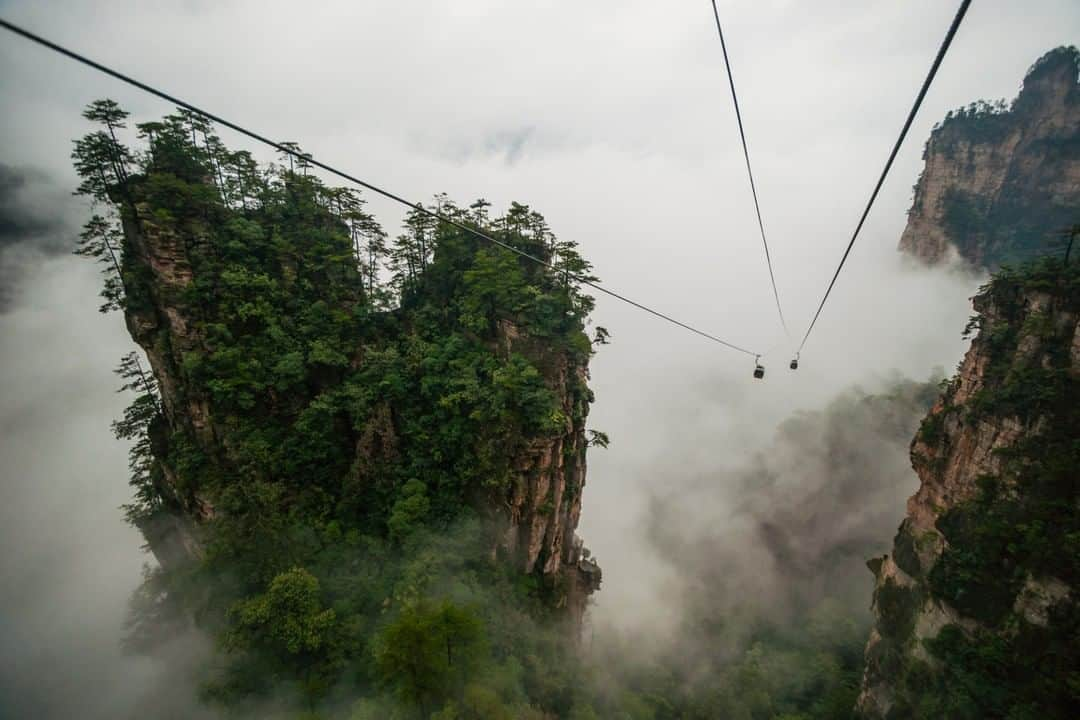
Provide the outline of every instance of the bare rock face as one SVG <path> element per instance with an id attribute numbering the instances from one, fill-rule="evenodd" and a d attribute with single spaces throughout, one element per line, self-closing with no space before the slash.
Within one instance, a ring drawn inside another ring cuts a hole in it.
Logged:
<path id="1" fill-rule="evenodd" d="M 550 384 L 562 400 L 562 412 L 568 420 L 564 433 L 555 438 L 537 438 L 514 461 L 515 476 L 503 507 L 494 513 L 505 529 L 497 554 L 507 554 L 526 572 L 564 580 L 557 603 L 566 608 L 577 626 L 583 617 L 588 596 L 600 587 L 601 569 L 584 555 L 583 542 L 574 534 L 580 518 L 582 494 L 586 478 L 586 437 L 584 421 L 588 398 L 575 396 L 574 387 L 584 387 L 588 368 L 568 362 L 566 354 L 551 351 L 521 333 L 513 324 L 504 321 L 499 328 L 500 344 L 504 352 L 518 352 L 538 360 Z"/>
<path id="2" fill-rule="evenodd" d="M 138 287 L 142 293 L 141 301 L 128 303 L 125 309 L 125 319 L 130 334 L 147 355 L 159 393 L 163 418 L 150 427 L 156 448 L 162 447 L 171 431 L 183 427 L 206 451 L 218 454 L 217 440 L 207 398 L 185 394 L 180 368 L 185 351 L 206 350 L 205 338 L 192 330 L 186 318 L 189 311 L 181 298 L 194 279 L 188 257 L 188 238 L 154 218 L 152 210 L 146 203 L 135 205 L 135 218 L 125 218 L 123 232 L 130 251 L 130 259 L 144 274 Z M 202 558 L 205 553 L 199 537 L 198 525 L 213 516 L 213 506 L 195 491 L 188 491 L 171 466 L 159 461 L 161 480 L 158 484 L 168 502 L 168 512 L 140 521 L 139 525 L 153 553 L 163 567 L 177 567 Z M 194 236 L 201 234 L 199 226 L 185 228 Z"/>
<path id="3" fill-rule="evenodd" d="M 1080 53 L 1074 48 L 1059 48 L 1042 57 L 1027 74 L 1020 94 L 1011 105 L 978 103 L 950 114 L 934 130 L 924 152 L 925 167 L 914 190 L 914 201 L 898 248 L 928 264 L 938 264 L 956 253 L 971 266 L 992 269 L 1004 262 L 1024 259 L 1061 248 L 1061 234 L 1080 219 L 1080 85 L 1077 78 Z"/>
<path id="4" fill-rule="evenodd" d="M 530 439 L 510 463 L 513 475 L 503 498 L 479 491 L 472 504 L 496 529 L 492 556 L 546 580 L 557 607 L 564 609 L 573 626 L 579 628 L 589 595 L 599 589 L 601 572 L 576 534 L 586 476 L 586 417 L 592 394 L 587 390 L 588 369 L 564 350 L 550 348 L 504 320 L 497 329 L 491 352 L 504 358 L 512 352 L 525 356 L 541 369 L 545 385 L 561 399 L 566 424 L 560 433 Z M 130 333 L 147 355 L 161 398 L 161 415 L 151 428 L 152 442 L 163 449 L 177 433 L 195 441 L 203 454 L 229 464 L 230 448 L 222 418 L 216 417 L 209 399 L 185 383 L 185 355 L 211 351 L 210 342 L 191 317 L 199 311 L 185 298 L 195 279 L 188 256 L 206 234 L 199 218 L 163 222 L 146 203 L 136 203 L 134 216 L 124 220 L 125 262 L 129 300 L 124 312 Z M 159 491 L 167 499 L 164 510 L 137 521 L 158 561 L 166 568 L 178 568 L 203 558 L 207 552 L 199 529 L 216 515 L 213 500 L 200 494 L 198 478 L 187 477 L 162 459 L 168 452 L 156 452 Z M 376 409 L 365 426 L 333 440 L 347 444 L 354 458 L 351 483 L 363 484 L 379 464 L 400 454 L 394 408 L 385 404 Z M 364 361 L 361 347 L 352 360 L 354 368 Z"/>
<path id="5" fill-rule="evenodd" d="M 1080 503 L 1068 471 L 1049 471 L 1042 461 L 1061 462 L 1077 434 L 1076 384 L 1080 376 L 1080 358 L 1074 351 L 1080 332 L 1080 299 L 1076 282 L 1059 268 L 1041 275 L 998 277 L 975 298 L 979 331 L 957 372 L 924 421 L 911 446 L 911 460 L 922 484 L 907 506 L 907 515 L 896 536 L 892 554 L 868 562 L 876 578 L 873 605 L 876 621 L 868 643 L 858 711 L 866 718 L 930 717 L 921 702 L 950 670 L 963 674 L 968 669 L 951 667 L 934 645 L 946 628 L 964 643 L 994 642 L 1005 637 L 1006 647 L 1030 648 L 1047 642 L 1040 632 L 1062 633 L 1049 625 L 1055 613 L 1074 612 L 1078 593 L 1070 574 L 1069 564 L 1024 548 L 1025 542 L 1055 544 L 1047 533 L 1043 507 Z M 1005 675 L 1021 676 L 1028 670 L 1008 665 L 1016 660 L 1005 655 L 996 660 Z M 984 706 L 981 716 L 998 717 Z"/>

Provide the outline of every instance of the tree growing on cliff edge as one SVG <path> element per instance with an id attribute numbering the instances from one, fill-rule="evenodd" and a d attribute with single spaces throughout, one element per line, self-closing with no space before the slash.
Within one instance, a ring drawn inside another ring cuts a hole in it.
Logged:
<path id="1" fill-rule="evenodd" d="M 83 113 L 84 118 L 104 126 L 103 130 L 93 132 L 76 141 L 72 156 L 76 169 L 83 181 L 76 192 L 106 203 L 109 190 L 123 187 L 129 176 L 129 167 L 132 161 L 131 151 L 119 141 L 117 133 L 126 127 L 124 120 L 128 117 L 128 112 L 124 111 L 112 100 L 99 100 L 91 104 Z"/>

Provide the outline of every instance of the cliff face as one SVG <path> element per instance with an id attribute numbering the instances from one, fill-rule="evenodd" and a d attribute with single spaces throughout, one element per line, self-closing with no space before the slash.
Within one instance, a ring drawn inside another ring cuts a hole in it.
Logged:
<path id="1" fill-rule="evenodd" d="M 199 295 L 212 285 L 211 293 L 227 292 L 222 277 L 201 276 L 198 268 L 207 264 L 215 221 L 197 213 L 182 217 L 162 212 L 146 197 L 153 193 L 133 184 L 134 201 L 123 217 L 125 313 L 130 334 L 147 355 L 160 396 L 160 415 L 151 423 L 149 433 L 154 456 L 153 484 L 162 502 L 136 519 L 158 561 L 168 570 L 181 569 L 208 555 L 204 527 L 222 515 L 222 493 L 229 494 L 230 477 L 254 475 L 261 482 L 278 482 L 278 467 L 250 469 L 249 450 L 241 448 L 238 423 L 299 424 L 306 410 L 333 393 L 376 392 L 345 380 L 398 345 L 411 343 L 414 321 L 407 310 L 383 311 L 380 321 L 393 328 L 359 339 L 336 365 L 317 366 L 306 383 L 288 390 L 269 383 L 251 391 L 242 412 L 217 400 L 219 378 L 198 364 L 224 351 L 222 323 L 235 322 Z M 462 443 L 485 443 L 481 454 L 506 473 L 501 482 L 465 488 L 466 500 L 490 527 L 491 555 L 538 579 L 551 590 L 551 602 L 579 626 L 588 596 L 599 587 L 601 574 L 576 535 L 586 474 L 586 419 L 589 402 L 587 355 L 545 337 L 534 337 L 512 318 L 503 318 L 476 335 L 494 384 L 503 370 L 523 367 L 527 385 L 508 394 L 545 391 L 554 398 L 553 421 L 542 428 L 490 428 L 482 438 L 465 438 Z M 399 405 L 386 395 L 372 399 L 354 419 L 335 417 L 314 441 L 332 446 L 324 455 L 351 459 L 329 491 L 339 507 L 361 506 L 357 513 L 377 513 L 368 502 L 400 491 L 401 480 L 390 471 L 417 453 L 430 453 L 429 462 L 449 474 L 457 458 L 438 455 L 416 430 L 417 416 L 451 406 L 452 398 L 436 393 L 425 400 L 403 397 Z M 321 296 L 318 283 L 308 285 L 323 313 L 332 314 L 362 299 L 363 286 Z M 271 272 L 299 285 L 297 259 L 282 253 Z M 442 369 L 433 364 L 428 378 L 423 371 L 414 380 L 423 387 Z M 284 304 L 299 316 L 312 298 Z M 229 341 L 239 343 L 238 330 L 232 329 Z M 407 437 L 419 435 L 422 446 Z M 261 302 L 259 291 L 249 301 Z M 197 454 L 198 464 L 185 460 Z M 421 368 L 428 359 L 415 358 Z"/>
<path id="2" fill-rule="evenodd" d="M 914 202 L 898 248 L 929 264 L 940 263 L 955 252 L 970 265 L 992 269 L 1005 262 L 1030 258 L 1062 246 L 1061 233 L 1080 220 L 1080 53 L 1074 48 L 1058 48 L 1040 59 L 1025 77 L 1021 91 L 1010 107 L 978 103 L 950 114 L 933 132 L 924 152 L 925 167 L 914 190 Z"/>
<path id="3" fill-rule="evenodd" d="M 516 559 L 522 571 L 565 582 L 565 592 L 559 602 L 567 608 L 575 625 L 580 625 L 588 596 L 600 588 L 601 571 L 597 563 L 589 558 L 582 541 L 575 533 L 580 519 L 582 494 L 586 479 L 585 401 L 574 389 L 584 387 L 588 377 L 587 367 L 574 363 L 563 353 L 551 352 L 540 343 L 523 336 L 512 324 L 504 323 L 499 330 L 499 341 L 509 353 L 520 352 L 528 356 L 541 358 L 546 371 L 546 381 L 561 399 L 562 411 L 567 418 L 578 418 L 568 425 L 565 432 L 554 437 L 533 439 L 513 460 L 513 479 L 504 506 L 494 510 L 504 531 L 499 550 Z"/>
<path id="4" fill-rule="evenodd" d="M 892 554 L 869 562 L 876 578 L 873 606 L 876 620 L 866 651 L 866 667 L 857 708 L 869 718 L 956 717 L 1065 717 L 1076 704 L 1077 641 L 1078 519 L 1077 435 L 1080 430 L 1080 272 L 1055 260 L 997 276 L 975 299 L 977 334 L 957 373 L 925 420 L 911 447 L 911 460 L 921 482 L 896 537 Z"/>

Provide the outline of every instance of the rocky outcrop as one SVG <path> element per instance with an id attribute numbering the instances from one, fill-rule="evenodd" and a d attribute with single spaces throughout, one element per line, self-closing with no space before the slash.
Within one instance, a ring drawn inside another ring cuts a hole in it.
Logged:
<path id="1" fill-rule="evenodd" d="M 498 330 L 500 347 L 504 353 L 518 352 L 535 359 L 543 369 L 550 385 L 562 400 L 562 413 L 568 419 L 565 433 L 556 437 L 534 439 L 514 461 L 514 478 L 506 498 L 505 507 L 496 514 L 505 528 L 498 551 L 514 558 L 524 572 L 564 579 L 556 604 L 566 608 L 579 625 L 589 595 L 600 588 L 601 569 L 586 556 L 582 541 L 574 533 L 580 519 L 582 494 L 586 478 L 586 435 L 584 422 L 590 400 L 576 389 L 587 387 L 587 367 L 570 363 L 566 355 L 530 338 L 511 323 L 503 321 Z"/>
<path id="2" fill-rule="evenodd" d="M 866 665 L 857 709 L 867 718 L 944 717 L 1004 717 L 1001 708 L 1032 702 L 1053 710 L 1061 700 L 1050 696 L 1029 701 L 1022 696 L 1041 682 L 1063 686 L 1072 661 L 1063 657 L 1060 668 L 1030 667 L 1032 646 L 1053 655 L 1050 635 L 1068 637 L 1072 627 L 1059 618 L 1075 614 L 1077 595 L 1075 565 L 1066 539 L 1075 523 L 1078 502 L 1074 443 L 1079 425 L 1077 388 L 1080 383 L 1080 288 L 1076 269 L 1047 261 L 1034 268 L 998 275 L 975 299 L 977 334 L 957 373 L 930 412 L 911 445 L 911 460 L 922 484 L 910 501 L 891 554 L 868 563 L 876 578 L 873 605 L 876 621 L 866 649 Z M 980 656 L 954 651 L 954 647 L 994 647 L 995 666 L 992 671 L 965 659 Z M 972 689 L 985 675 L 1000 695 L 988 700 Z M 935 693 L 948 685 L 954 705 L 936 704 Z M 976 714 L 962 714 L 961 705 Z"/>
<path id="3" fill-rule="evenodd" d="M 1061 248 L 1062 233 L 1080 221 L 1080 86 L 1077 79 L 1080 54 L 1076 48 L 1059 48 L 1042 57 L 1028 72 L 1019 95 L 1010 105 L 978 103 L 951 113 L 934 130 L 924 150 L 925 167 L 914 189 L 914 201 L 898 248 L 928 264 L 939 264 L 955 254 L 972 266 L 992 269 L 1004 262 L 1020 260 Z"/>
<path id="4" fill-rule="evenodd" d="M 133 202 L 124 216 L 125 317 L 130 334 L 147 355 L 160 397 L 160 416 L 149 427 L 156 463 L 154 478 L 165 506 L 136 519 L 159 563 L 169 570 L 202 559 L 206 552 L 199 530 L 215 516 L 215 498 L 202 492 L 200 478 L 170 462 L 177 436 L 196 444 L 200 453 L 224 468 L 232 463 L 228 419 L 220 417 L 207 393 L 189 383 L 185 362 L 215 349 L 191 292 L 198 279 L 196 254 L 205 250 L 206 220 L 197 216 L 163 219 L 148 202 Z M 560 401 L 565 423 L 561 431 L 524 438 L 509 463 L 511 477 L 501 498 L 488 489 L 477 490 L 472 504 L 494 526 L 492 555 L 544 580 L 555 603 L 579 626 L 589 595 L 599 589 L 601 573 L 575 533 L 580 518 L 582 494 L 586 479 L 586 418 L 592 397 L 587 387 L 588 370 L 575 353 L 534 338 L 507 320 L 499 323 L 490 344 L 492 354 L 507 359 L 511 354 L 522 355 L 540 369 L 545 385 Z M 345 429 L 330 441 L 347 445 L 354 459 L 349 482 L 356 486 L 369 482 L 381 464 L 400 456 L 396 408 L 382 403 L 361 428 Z M 363 366 L 365 349 L 360 338 L 351 368 Z"/>

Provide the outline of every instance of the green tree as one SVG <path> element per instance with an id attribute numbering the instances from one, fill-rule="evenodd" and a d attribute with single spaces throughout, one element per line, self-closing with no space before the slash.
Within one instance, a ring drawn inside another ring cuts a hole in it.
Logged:
<path id="1" fill-rule="evenodd" d="M 395 619 L 376 637 L 375 660 L 382 681 L 394 689 L 402 701 L 419 706 L 424 717 L 434 708 L 440 707 L 447 701 L 460 697 L 466 682 L 484 658 L 485 646 L 482 623 L 474 613 L 447 600 L 436 602 L 424 599 L 406 604 Z"/>
<path id="2" fill-rule="evenodd" d="M 399 542 L 403 540 L 420 528 L 430 511 L 430 501 L 427 495 L 427 489 L 424 483 L 414 478 L 408 481 L 402 488 L 398 500 L 394 503 L 387 522 L 390 539 Z"/>
<path id="3" fill-rule="evenodd" d="M 238 604 L 234 610 L 237 618 L 236 627 L 227 644 L 234 649 L 259 644 L 269 647 L 275 654 L 292 655 L 318 652 L 330 644 L 335 620 L 334 610 L 322 608 L 318 579 L 304 568 L 293 568 L 274 577 L 265 593 Z"/>
<path id="4" fill-rule="evenodd" d="M 231 653 L 255 652 L 278 668 L 293 676 L 298 681 L 301 692 L 311 701 L 328 691 L 340 660 L 340 642 L 336 614 L 332 608 L 323 608 L 319 580 L 306 569 L 297 567 L 279 574 L 272 579 L 264 593 L 238 603 L 231 611 L 235 621 L 225 638 L 224 647 Z"/>
<path id="5" fill-rule="evenodd" d="M 115 178 L 118 183 L 125 183 L 128 178 L 128 167 L 132 159 L 130 151 L 120 142 L 117 136 L 117 131 L 126 127 L 125 120 L 129 115 L 114 101 L 105 99 L 96 101 L 89 105 L 83 113 L 84 118 L 105 126 L 104 137 L 96 139 L 94 145 L 100 144 L 100 149 L 106 158 Z"/>
<path id="6" fill-rule="evenodd" d="M 96 213 L 83 227 L 74 253 L 97 261 L 103 265 L 104 286 L 100 294 L 105 302 L 98 308 L 103 313 L 123 308 L 124 292 L 119 257 L 122 251 L 122 234 L 115 223 Z"/>

